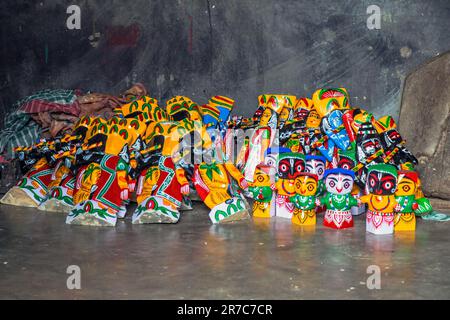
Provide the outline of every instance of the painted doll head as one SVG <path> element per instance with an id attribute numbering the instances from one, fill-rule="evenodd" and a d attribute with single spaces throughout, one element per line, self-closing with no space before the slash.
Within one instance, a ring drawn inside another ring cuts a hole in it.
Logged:
<path id="1" fill-rule="evenodd" d="M 300 173 L 296 179 L 295 180 L 295 189 L 296 193 L 301 195 L 304 196 L 312 196 L 316 195 L 318 186 L 318 179 L 317 175 L 309 173 L 303 172 L 305 173 Z"/>
<path id="2" fill-rule="evenodd" d="M 353 143 L 352 145 L 349 149 L 345 150 L 339 149 L 338 152 L 338 160 L 337 167 L 348 170 L 352 170 L 357 164 L 356 155 L 356 147 Z"/>
<path id="3" fill-rule="evenodd" d="M 406 196 L 415 195 L 417 191 L 418 185 L 419 180 L 418 173 L 414 171 L 401 170 L 399 171 L 398 172 L 398 179 L 397 188 L 395 192 L 396 197 L 397 196 Z"/>
<path id="4" fill-rule="evenodd" d="M 276 119 L 276 113 L 271 109 L 266 107 L 263 111 L 261 115 L 259 125 L 262 126 L 268 126 L 269 124 L 274 122 L 274 119 Z"/>
<path id="5" fill-rule="evenodd" d="M 358 160 L 363 163 L 366 163 L 367 159 L 368 158 L 378 152 L 383 150 L 383 148 L 380 140 L 379 135 L 371 123 L 363 123 L 359 129 L 356 141 L 357 145 L 357 152 Z"/>
<path id="6" fill-rule="evenodd" d="M 329 89 L 319 89 L 314 93 L 312 98 L 314 106 L 321 118 L 328 115 L 332 111 L 338 109 L 349 109 L 349 96 L 347 90 L 344 88 L 331 88 Z"/>
<path id="7" fill-rule="evenodd" d="M 202 118 L 201 113 L 197 104 L 187 97 L 181 96 L 177 96 L 167 101 L 166 105 L 166 109 L 168 114 L 171 121 L 180 121 L 184 120 L 197 121 L 201 121 Z"/>
<path id="8" fill-rule="evenodd" d="M 270 186 L 274 181 L 275 171 L 275 169 L 269 165 L 259 164 L 256 168 L 254 176 L 253 186 L 260 187 L 266 186 Z"/>
<path id="9" fill-rule="evenodd" d="M 269 166 L 273 168 L 276 172 L 277 169 L 278 155 L 280 153 L 288 153 L 292 151 L 288 148 L 284 148 L 282 147 L 280 148 L 268 148 L 265 153 L 264 162 L 264 164 Z"/>
<path id="10" fill-rule="evenodd" d="M 296 104 L 294 108 L 294 119 L 298 121 L 304 121 L 306 122 L 309 112 L 310 112 L 313 105 L 312 100 L 303 97 L 298 99 Z"/>
<path id="11" fill-rule="evenodd" d="M 306 164 L 305 157 L 303 154 L 290 152 L 291 153 L 280 153 L 278 157 L 278 163 L 277 167 L 278 167 L 277 175 L 279 179 L 295 179 L 300 172 L 304 172 Z"/>
<path id="12" fill-rule="evenodd" d="M 355 176 L 353 171 L 339 168 L 332 168 L 334 169 L 329 169 L 325 171 L 325 175 L 324 176 L 327 192 L 334 194 L 349 194 L 352 190 Z"/>
<path id="13" fill-rule="evenodd" d="M 322 156 L 310 155 L 306 155 L 306 167 L 305 171 L 309 173 L 317 175 L 318 179 L 322 180 L 323 177 L 325 172 L 326 159 Z"/>
<path id="14" fill-rule="evenodd" d="M 367 192 L 371 194 L 378 195 L 393 195 L 397 187 L 397 178 L 398 176 L 396 167 L 392 165 L 386 164 L 375 164 L 369 166 L 367 175 L 366 186 Z"/>
<path id="15" fill-rule="evenodd" d="M 320 126 L 321 118 L 318 112 L 313 108 L 312 108 L 308 115 L 306 122 L 306 123 L 307 128 L 317 128 Z"/>

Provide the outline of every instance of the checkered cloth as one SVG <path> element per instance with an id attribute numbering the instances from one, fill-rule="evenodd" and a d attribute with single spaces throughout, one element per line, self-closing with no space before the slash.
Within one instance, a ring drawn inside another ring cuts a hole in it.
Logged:
<path id="1" fill-rule="evenodd" d="M 36 113 L 49 111 L 54 112 L 62 112 L 78 116 L 80 109 L 77 99 L 77 96 L 73 90 L 53 90 L 47 89 L 41 91 L 15 103 L 10 110 L 15 110 L 7 116 L 4 123 L 4 130 L 0 132 L 0 154 L 5 153 L 5 158 L 13 158 L 14 154 L 13 149 L 19 146 L 30 146 L 38 141 L 43 129 L 31 118 L 30 113 Z"/>

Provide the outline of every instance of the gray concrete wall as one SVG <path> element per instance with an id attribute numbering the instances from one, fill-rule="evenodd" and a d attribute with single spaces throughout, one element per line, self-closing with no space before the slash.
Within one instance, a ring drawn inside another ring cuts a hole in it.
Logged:
<path id="1" fill-rule="evenodd" d="M 1 30 L 0 67 L 0 110 L 3 115 L 13 101 L 44 88 L 79 88 L 112 93 L 117 93 L 135 81 L 144 82 L 153 97 L 164 101 L 174 95 L 187 95 L 199 103 L 205 103 L 208 97 L 215 94 L 228 95 L 237 101 L 235 113 L 249 115 L 255 110 L 258 93 L 287 93 L 309 97 L 315 89 L 324 86 L 343 86 L 349 89 L 353 105 L 367 108 L 378 115 L 391 114 L 397 118 L 400 104 L 403 80 L 408 73 L 420 64 L 450 48 L 450 0 L 369 1 L 237 0 L 168 0 L 160 1 L 78 0 L 68 1 L 44 0 L 39 1 L 3 1 L 0 5 Z M 71 4 L 78 4 L 82 9 L 81 30 L 68 30 L 66 26 L 66 9 Z M 381 30 L 368 30 L 366 8 L 374 3 L 382 9 Z M 97 47 L 92 46 L 88 38 L 94 31 L 101 32 Z"/>

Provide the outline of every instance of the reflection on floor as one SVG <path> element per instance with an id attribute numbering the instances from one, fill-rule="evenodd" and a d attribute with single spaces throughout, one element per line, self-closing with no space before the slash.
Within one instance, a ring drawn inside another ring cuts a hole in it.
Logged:
<path id="1" fill-rule="evenodd" d="M 178 225 L 132 225 L 129 216 L 114 228 L 83 227 L 65 225 L 65 215 L 41 212 L 37 210 L 4 206 L 0 206 L 0 298 L 92 299 L 129 299 L 133 298 L 186 299 L 372 299 L 450 298 L 450 222 L 418 221 L 417 232 L 382 236 L 366 235 L 364 217 L 356 217 L 355 228 L 339 231 L 323 228 L 321 215 L 315 228 L 304 229 L 282 219 L 246 221 L 227 225 L 211 225 L 204 205 L 196 204 L 194 211 L 185 212 Z M 81 269 L 81 290 L 67 290 L 67 267 L 75 264 Z M 367 280 L 378 267 L 381 273 L 381 289 L 368 289 Z"/>

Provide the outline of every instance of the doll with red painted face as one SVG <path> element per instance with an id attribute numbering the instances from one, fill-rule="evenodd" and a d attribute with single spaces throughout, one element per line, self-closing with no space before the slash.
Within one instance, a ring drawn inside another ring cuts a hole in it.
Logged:
<path id="1" fill-rule="evenodd" d="M 366 194 L 359 199 L 368 205 L 366 220 L 366 230 L 371 233 L 376 234 L 392 234 L 394 231 L 394 213 L 401 209 L 397 202 L 394 195 L 397 187 L 397 182 L 398 174 L 395 166 L 387 164 L 375 164 L 369 167 L 366 184 Z"/>
<path id="2" fill-rule="evenodd" d="M 325 205 L 327 209 L 326 210 L 323 225 L 335 229 L 341 229 L 353 227 L 353 218 L 351 212 L 351 207 L 359 205 L 357 199 L 351 195 L 354 181 L 354 173 L 353 171 L 340 168 L 326 169 L 324 176 L 326 189 L 327 191 L 324 197 L 320 198 L 320 204 Z"/>

